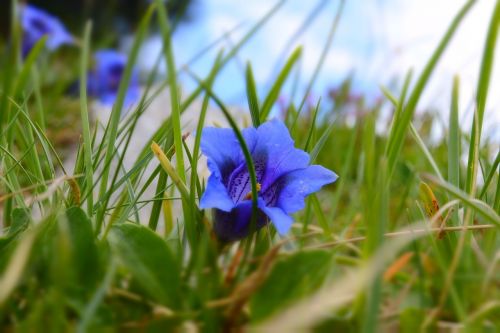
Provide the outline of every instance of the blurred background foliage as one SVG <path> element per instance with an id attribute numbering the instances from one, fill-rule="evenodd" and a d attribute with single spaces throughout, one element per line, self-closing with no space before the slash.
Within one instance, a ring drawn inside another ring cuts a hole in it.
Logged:
<path id="1" fill-rule="evenodd" d="M 151 0 L 109 0 L 105 1 L 89 0 L 32 0 L 28 3 L 45 10 L 63 21 L 70 31 L 79 36 L 86 21 L 92 20 L 93 24 L 93 39 L 105 44 L 109 46 L 117 43 L 119 38 L 125 35 L 133 33 L 139 21 L 143 16 L 147 7 L 151 4 Z M 166 0 L 164 2 L 171 21 L 174 28 L 178 23 L 189 21 L 194 19 L 193 8 L 199 0 Z M 9 35 L 11 6 L 12 2 L 9 0 L 5 0 L 0 3 L 0 30 L 4 38 Z"/>

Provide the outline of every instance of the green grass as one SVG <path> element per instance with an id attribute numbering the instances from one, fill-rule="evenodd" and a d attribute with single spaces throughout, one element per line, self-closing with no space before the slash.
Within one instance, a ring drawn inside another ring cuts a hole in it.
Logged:
<path id="1" fill-rule="evenodd" d="M 404 332 L 445 331 L 453 325 L 466 333 L 500 330 L 500 155 L 497 145 L 481 135 L 487 98 L 495 93 L 490 87 L 500 15 L 500 0 L 494 9 L 486 37 L 475 98 L 475 122 L 466 132 L 458 124 L 460 81 L 457 76 L 449 83 L 450 117 L 442 138 L 430 144 L 430 130 L 437 120 L 433 114 L 415 114 L 419 100 L 442 56 L 475 1 L 470 1 L 459 11 L 419 76 L 409 70 L 398 93 L 381 87 L 385 100 L 373 106 L 350 100 L 350 81 L 346 80 L 334 101 L 322 99 L 311 109 L 304 103 L 321 69 L 341 16 L 344 1 L 340 3 L 321 57 L 303 92 L 294 81 L 292 103 L 282 112 L 297 146 L 311 153 L 311 161 L 337 172 L 340 180 L 307 199 L 305 209 L 295 214 L 292 232 L 281 238 L 271 225 L 230 246 L 222 246 L 212 237 L 210 212 L 197 207 L 206 181 L 196 171 L 200 166 L 200 137 L 211 105 L 236 133 L 251 174 L 253 199 L 258 191 L 253 162 L 243 139 L 239 122 L 214 88 L 222 70 L 281 7 L 281 1 L 229 49 L 220 50 L 207 77 L 201 78 L 175 62 L 170 27 L 165 10 L 158 0 L 150 6 L 139 25 L 116 102 L 108 122 L 99 130 L 91 119 L 84 83 L 92 52 L 91 23 L 86 25 L 77 58 L 70 54 L 49 55 L 43 49 L 45 40 L 40 41 L 25 61 L 19 60 L 20 31 L 12 29 L 12 40 L 0 54 L 0 214 L 3 220 L 0 235 L 0 326 L 2 330 L 47 331 L 141 330 L 162 331 L 195 329 L 210 332 L 243 328 L 252 331 L 380 332 L 392 329 Z M 155 62 L 166 61 L 168 76 L 155 83 L 153 72 L 147 77 L 141 102 L 124 118 L 120 117 L 131 72 L 147 33 L 153 25 L 159 26 L 164 43 L 164 57 Z M 255 127 L 269 118 L 286 82 L 297 79 L 303 48 L 297 48 L 285 58 L 266 94 L 258 95 L 251 62 L 246 65 L 245 78 L 249 117 Z M 131 167 L 124 164 L 137 123 L 155 98 L 165 90 L 171 95 L 170 116 L 161 123 L 155 133 L 141 133 L 149 138 Z M 55 83 L 43 67 L 56 61 L 68 61 L 68 71 L 82 82 L 77 102 L 62 96 L 64 83 Z M 65 128 L 54 121 L 66 115 L 77 122 L 76 161 L 74 170 L 65 170 L 62 163 L 70 154 L 55 137 Z M 181 119 L 196 100 L 202 101 L 196 118 L 193 145 L 185 143 Z M 178 75 L 185 72 L 199 84 L 185 96 L 180 93 Z M 380 114 L 382 106 L 394 109 L 393 118 L 385 125 Z M 387 135 L 377 134 L 376 124 L 387 126 Z M 353 106 L 357 113 L 354 126 L 348 121 Z M 147 186 L 154 186 L 154 197 L 147 196 Z M 144 210 L 150 213 L 145 221 L 140 216 Z M 206 57 L 207 48 L 196 57 Z M 301 30 L 313 21 L 308 18 Z M 468 154 L 466 164 L 460 158 Z"/>

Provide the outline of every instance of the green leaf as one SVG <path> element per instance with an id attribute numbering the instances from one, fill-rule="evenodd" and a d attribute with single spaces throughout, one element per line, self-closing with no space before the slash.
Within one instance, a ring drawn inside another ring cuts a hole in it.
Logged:
<path id="1" fill-rule="evenodd" d="M 12 223 L 9 229 L 8 234 L 10 236 L 14 235 L 23 230 L 26 229 L 31 219 L 30 215 L 29 210 L 22 208 L 17 208 L 12 211 Z"/>
<path id="2" fill-rule="evenodd" d="M 301 252 L 294 254 L 276 262 L 274 267 L 265 283 L 252 298 L 250 303 L 252 320 L 256 321 L 261 320 L 275 313 L 293 303 L 299 299 L 310 294 L 316 290 L 321 286 L 331 267 L 332 254 L 326 251 L 317 250 L 311 251 Z"/>
<path id="3" fill-rule="evenodd" d="M 28 210 L 23 208 L 16 208 L 12 210 L 11 217 L 12 223 L 6 235 L 0 238 L 0 252 L 1 254 L 11 242 L 16 238 L 18 234 L 27 228 L 31 219 L 30 215 Z"/>
<path id="4" fill-rule="evenodd" d="M 166 242 L 158 235 L 150 229 L 144 226 L 132 223 L 123 223 L 114 225 L 111 230 L 108 238 L 113 251 L 123 266 L 130 272 L 137 283 L 149 296 L 159 302 L 172 308 L 180 308 L 180 279 L 179 266 Z"/>
<path id="5" fill-rule="evenodd" d="M 82 284 L 86 286 L 93 287 L 97 281 L 99 271 L 98 267 L 99 263 L 98 258 L 98 252 L 94 237 L 92 225 L 90 220 L 82 209 L 78 207 L 71 207 L 66 211 L 66 215 L 68 223 L 68 228 L 72 253 L 72 261 L 75 266 L 75 272 L 77 275 L 77 280 Z"/>

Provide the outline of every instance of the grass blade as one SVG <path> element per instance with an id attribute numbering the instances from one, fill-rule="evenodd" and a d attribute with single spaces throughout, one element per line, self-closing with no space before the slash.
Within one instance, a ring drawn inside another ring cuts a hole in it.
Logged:
<path id="1" fill-rule="evenodd" d="M 475 188 L 477 173 L 477 167 L 478 163 L 476 162 L 479 158 L 479 147 L 481 136 L 484 115 L 491 77 L 492 69 L 495 55 L 495 51 L 499 27 L 500 27 L 500 0 L 497 0 L 492 16 L 488 31 L 484 48 L 480 71 L 477 86 L 476 104 L 477 116 L 477 120 L 474 116 L 471 133 L 466 183 L 465 189 L 467 193 L 472 194 Z"/>
<path id="2" fill-rule="evenodd" d="M 279 93 L 282 87 L 290 73 L 293 67 L 302 54 L 302 48 L 298 46 L 294 51 L 289 58 L 287 62 L 278 76 L 276 80 L 265 98 L 260 111 L 260 120 L 265 121 L 269 115 L 274 104 L 279 96 Z"/>
<path id="3" fill-rule="evenodd" d="M 87 103 L 87 74 L 90 45 L 90 39 L 92 27 L 91 22 L 87 22 L 84 32 L 83 45 L 80 66 L 80 106 L 83 137 L 83 152 L 86 188 L 87 193 L 85 193 L 87 204 L 87 215 L 91 218 L 93 211 L 93 176 L 92 153 L 92 147 L 90 130 L 89 115 Z"/>
<path id="4" fill-rule="evenodd" d="M 246 88 L 248 104 L 252 120 L 253 126 L 257 128 L 260 124 L 260 118 L 259 101 L 256 87 L 252 69 L 250 63 L 247 63 L 246 72 Z"/>

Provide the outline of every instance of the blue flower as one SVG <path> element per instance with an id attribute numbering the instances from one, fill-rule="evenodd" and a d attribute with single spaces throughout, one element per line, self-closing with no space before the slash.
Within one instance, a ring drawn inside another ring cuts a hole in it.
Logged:
<path id="1" fill-rule="evenodd" d="M 89 95 L 98 98 L 104 105 L 111 105 L 116 101 L 119 86 L 122 79 L 127 62 L 127 56 L 114 50 L 99 50 L 94 53 L 95 65 L 89 74 L 87 87 Z M 124 107 L 127 108 L 138 101 L 140 96 L 139 75 L 137 70 L 133 69 L 130 83 L 125 96 Z"/>
<path id="2" fill-rule="evenodd" d="M 23 57 L 25 57 L 36 43 L 40 39 L 44 36 L 48 35 L 46 43 L 46 47 L 51 51 L 53 51 L 65 44 L 73 44 L 74 40 L 70 33 L 65 28 L 59 19 L 42 10 L 30 5 L 25 5 L 20 8 L 21 20 L 21 25 L 23 30 L 22 49 Z"/>
<path id="3" fill-rule="evenodd" d="M 290 215 L 304 208 L 304 200 L 306 196 L 319 190 L 323 186 L 333 182 L 338 178 L 335 173 L 318 165 L 309 165 L 310 159 L 307 153 L 294 147 L 294 143 L 285 125 L 280 120 L 271 120 L 256 128 L 247 128 L 241 131 L 253 159 L 258 185 L 258 214 L 255 227 L 260 228 L 271 221 L 280 235 L 289 231 L 293 221 Z M 202 209 L 214 208 L 214 232 L 221 241 L 233 241 L 243 238 L 249 234 L 252 211 L 251 187 L 249 174 L 241 147 L 232 129 L 207 127 L 203 130 L 201 140 L 201 150 L 207 157 L 208 168 L 211 173 L 204 193 L 199 203 Z"/>

